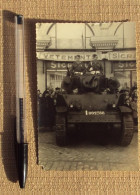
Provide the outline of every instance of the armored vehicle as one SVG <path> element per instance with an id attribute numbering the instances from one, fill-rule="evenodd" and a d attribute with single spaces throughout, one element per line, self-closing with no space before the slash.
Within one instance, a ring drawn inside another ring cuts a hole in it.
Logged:
<path id="1" fill-rule="evenodd" d="M 77 128 L 78 125 L 91 125 L 94 132 L 94 124 L 96 123 L 109 124 L 112 129 L 116 129 L 119 133 L 120 141 L 119 141 L 122 146 L 126 146 L 130 144 L 133 136 L 133 121 L 132 112 L 131 108 L 130 108 L 125 105 L 119 105 L 120 94 L 116 92 L 118 87 L 120 86 L 119 82 L 113 78 L 109 79 L 104 77 L 104 75 L 88 73 L 84 75 L 79 74 L 81 75 L 66 76 L 62 83 L 62 88 L 64 89 L 64 93 L 58 96 L 58 99 L 56 107 L 56 141 L 57 145 L 62 146 L 66 145 L 68 137 L 67 134 L 69 125 L 73 125 Z"/>

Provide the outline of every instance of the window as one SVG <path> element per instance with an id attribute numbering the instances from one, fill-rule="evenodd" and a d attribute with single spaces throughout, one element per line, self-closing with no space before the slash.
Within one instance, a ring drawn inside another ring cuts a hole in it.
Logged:
<path id="1" fill-rule="evenodd" d="M 63 79 L 66 75 L 66 71 L 47 71 L 47 87 L 52 87 L 54 90 L 56 87 L 60 87 L 61 89 L 61 84 Z"/>
<path id="2" fill-rule="evenodd" d="M 119 80 L 120 84 L 120 89 L 123 88 L 129 87 L 130 89 L 131 85 L 131 76 L 130 71 L 115 71 L 114 74 L 115 78 L 117 78 Z"/>

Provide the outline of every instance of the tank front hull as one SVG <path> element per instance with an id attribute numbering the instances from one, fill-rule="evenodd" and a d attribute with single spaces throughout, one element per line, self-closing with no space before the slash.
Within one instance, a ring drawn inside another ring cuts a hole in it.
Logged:
<path id="1" fill-rule="evenodd" d="M 67 123 L 121 123 L 121 117 L 119 113 L 117 112 L 112 112 L 96 111 L 98 112 L 90 111 L 86 111 L 84 112 L 78 112 L 80 113 L 75 112 L 71 112 L 67 114 Z"/>

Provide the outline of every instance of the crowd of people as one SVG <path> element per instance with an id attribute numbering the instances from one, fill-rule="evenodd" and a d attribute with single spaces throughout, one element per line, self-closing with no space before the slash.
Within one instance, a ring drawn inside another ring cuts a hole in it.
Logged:
<path id="1" fill-rule="evenodd" d="M 137 85 L 135 81 L 133 88 L 132 86 L 131 91 L 127 86 L 126 88 L 121 90 L 120 92 L 121 94 L 119 98 L 118 105 L 119 106 L 125 106 L 131 108 L 133 113 L 133 117 L 135 125 L 137 125 L 138 121 L 137 108 Z"/>
<path id="2" fill-rule="evenodd" d="M 60 93 L 61 95 L 61 89 L 58 87 L 56 87 L 54 91 L 52 88 L 47 88 L 42 94 L 39 89 L 38 92 L 38 101 L 39 117 L 39 126 L 42 127 L 42 126 L 46 127 L 51 130 L 55 124 L 55 115 L 56 111 L 55 109 L 58 103 L 58 101 L 61 105 L 63 98 L 62 100 Z"/>

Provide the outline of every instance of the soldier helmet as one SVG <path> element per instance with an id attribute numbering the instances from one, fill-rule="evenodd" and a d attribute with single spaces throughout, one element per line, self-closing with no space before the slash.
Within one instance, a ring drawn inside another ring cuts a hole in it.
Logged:
<path id="1" fill-rule="evenodd" d="M 56 87 L 55 90 L 60 90 L 60 88 L 58 87 Z"/>
<path id="2" fill-rule="evenodd" d="M 97 54 L 93 54 L 92 56 L 93 58 L 98 57 Z"/>
<path id="3" fill-rule="evenodd" d="M 80 58 L 80 55 L 76 55 L 75 58 Z"/>

